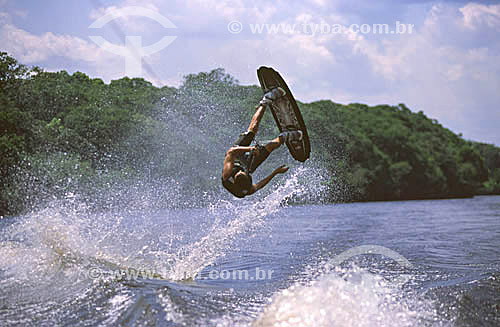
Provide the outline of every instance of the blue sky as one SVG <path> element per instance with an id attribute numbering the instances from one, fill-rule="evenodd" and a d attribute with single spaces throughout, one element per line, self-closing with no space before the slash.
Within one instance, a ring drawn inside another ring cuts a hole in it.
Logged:
<path id="1" fill-rule="evenodd" d="M 465 138 L 500 145 L 498 127 L 500 120 L 500 3 L 496 1 L 364 1 L 318 0 L 300 1 L 188 0 L 182 1 L 148 0 L 37 1 L 19 0 L 0 0 L 0 49 L 9 53 L 25 64 L 40 66 L 49 71 L 66 70 L 70 72 L 79 71 L 109 81 L 126 75 L 125 59 L 97 45 L 89 36 L 99 36 L 118 46 L 125 44 L 125 36 L 139 36 L 143 46 L 150 46 L 166 36 L 177 37 L 167 46 L 142 58 L 141 71 L 134 73 L 159 85 L 178 86 L 183 75 L 223 67 L 243 84 L 257 84 L 256 69 L 261 65 L 271 65 L 282 73 L 298 100 L 306 102 L 327 99 L 342 103 L 393 104 L 404 103 L 415 112 L 421 110 L 455 132 L 463 134 Z M 357 33 L 349 28 L 352 24 L 386 24 L 393 30 L 397 22 L 413 25 L 412 33 L 398 34 Z M 88 27 L 101 16 L 123 14 L 97 30 Z M 155 13 L 164 17 L 177 28 L 168 28 L 143 13 Z M 255 24 L 276 24 L 278 31 L 251 32 Z M 240 33 L 230 33 L 228 26 L 232 22 L 242 29 Z M 303 26 L 317 26 L 317 33 L 304 32 Z M 279 28 L 295 25 L 293 33 Z M 340 33 L 333 33 L 331 29 L 334 25 L 342 28 Z M 124 14 L 133 12 L 142 16 Z"/>

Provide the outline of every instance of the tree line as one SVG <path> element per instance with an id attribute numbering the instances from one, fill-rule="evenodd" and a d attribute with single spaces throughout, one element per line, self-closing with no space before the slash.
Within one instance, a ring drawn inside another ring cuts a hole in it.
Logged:
<path id="1" fill-rule="evenodd" d="M 260 87 L 239 85 L 237 80 L 220 69 L 185 76 L 180 87 L 156 87 L 144 79 L 126 77 L 106 83 L 83 73 L 47 72 L 37 67 L 27 67 L 4 52 L 0 53 L 0 215 L 15 214 L 31 208 L 44 201 L 77 195 L 92 202 L 105 190 L 120 190 L 140 187 L 145 181 L 169 186 L 170 192 L 156 187 L 162 204 L 168 204 L 173 196 L 181 198 L 187 194 L 217 194 L 221 191 L 219 177 L 224 152 L 240 132 L 245 129 L 262 94 Z M 356 103 L 343 106 L 328 100 L 299 104 L 311 138 L 313 159 L 329 172 L 327 180 L 330 190 L 325 196 L 325 201 L 360 201 L 457 197 L 500 193 L 500 149 L 494 145 L 468 141 L 425 116 L 423 112 L 414 113 L 403 104 L 371 106 Z M 263 121 L 260 133 L 271 138 L 278 132 L 271 118 Z M 339 185 L 348 192 L 335 192 Z"/>

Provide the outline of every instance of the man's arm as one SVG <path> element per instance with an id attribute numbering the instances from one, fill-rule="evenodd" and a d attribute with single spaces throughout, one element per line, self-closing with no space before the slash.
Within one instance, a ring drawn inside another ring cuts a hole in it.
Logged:
<path id="1" fill-rule="evenodd" d="M 259 182 L 253 185 L 251 189 L 248 194 L 249 195 L 254 193 L 267 185 L 276 175 L 281 173 L 285 173 L 289 168 L 284 165 L 282 165 L 274 170 L 270 175 L 263 179 Z"/>

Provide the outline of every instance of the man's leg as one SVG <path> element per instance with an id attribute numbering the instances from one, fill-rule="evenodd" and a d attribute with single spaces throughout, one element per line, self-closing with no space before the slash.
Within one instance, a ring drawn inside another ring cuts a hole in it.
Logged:
<path id="1" fill-rule="evenodd" d="M 279 147 L 283 144 L 288 141 L 292 141 L 296 140 L 298 141 L 302 140 L 302 131 L 286 131 L 281 133 L 278 137 L 272 140 L 265 145 L 266 150 L 270 153 L 271 152 Z"/>
<path id="2" fill-rule="evenodd" d="M 257 168 L 259 166 L 264 162 L 273 150 L 277 149 L 281 145 L 280 138 L 278 137 L 268 142 L 266 145 L 262 146 L 258 145 L 255 153 L 252 154 L 252 157 L 249 169 L 249 170 L 252 174 Z"/>
<path id="3" fill-rule="evenodd" d="M 272 151 L 278 148 L 287 141 L 300 140 L 302 139 L 302 131 L 286 131 L 281 133 L 278 137 L 270 141 L 263 146 L 257 146 L 257 153 L 255 153 L 252 162 L 250 170 L 252 172 L 261 164 L 265 161 Z"/>
<path id="4" fill-rule="evenodd" d="M 270 141 L 263 146 L 258 145 L 255 152 L 252 153 L 250 163 L 249 171 L 252 173 L 256 170 L 258 166 L 264 162 L 270 154 L 273 151 L 278 148 L 287 141 L 300 140 L 302 139 L 302 131 L 286 131 L 281 133 L 278 137 Z"/>
<path id="5" fill-rule="evenodd" d="M 263 99 L 259 102 L 259 106 L 258 106 L 250 124 L 248 131 L 252 132 L 256 135 L 258 128 L 260 122 L 264 114 L 266 107 L 272 103 L 275 100 L 282 96 L 286 95 L 286 91 L 282 87 L 277 87 L 264 94 Z"/>
<path id="6" fill-rule="evenodd" d="M 270 153 L 274 150 L 280 147 L 282 143 L 281 142 L 279 137 L 276 138 L 270 141 L 264 146 L 266 150 Z"/>
<path id="7" fill-rule="evenodd" d="M 252 118 L 251 122 L 249 126 L 248 131 L 253 132 L 255 136 L 257 133 L 260 122 L 262 119 L 266 108 L 267 107 L 263 105 L 259 105 L 257 108 L 255 113 Z"/>

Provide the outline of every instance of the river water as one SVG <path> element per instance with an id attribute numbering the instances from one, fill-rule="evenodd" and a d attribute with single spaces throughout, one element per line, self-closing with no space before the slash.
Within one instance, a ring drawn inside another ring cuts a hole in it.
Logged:
<path id="1" fill-rule="evenodd" d="M 204 209 L 162 210 L 118 210 L 98 214 L 77 203 L 56 202 L 26 215 L 0 220 L 0 326 L 324 326 L 500 326 L 500 196 L 465 199 L 293 206 L 286 204 L 286 199 L 297 187 L 292 178 L 260 199 L 217 201 Z"/>

